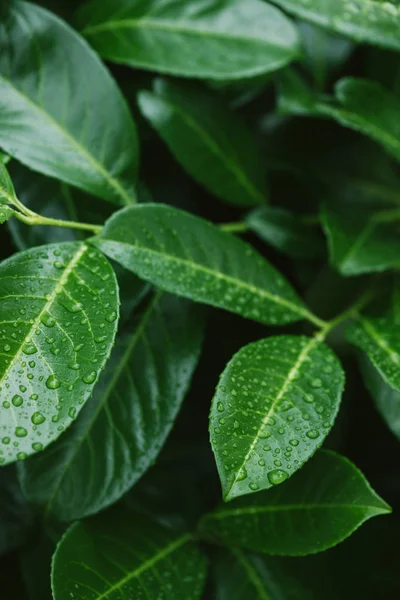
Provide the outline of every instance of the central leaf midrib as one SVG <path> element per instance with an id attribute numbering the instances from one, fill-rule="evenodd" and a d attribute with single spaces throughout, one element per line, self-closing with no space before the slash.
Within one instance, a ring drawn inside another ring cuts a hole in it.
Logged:
<path id="1" fill-rule="evenodd" d="M 259 596 L 259 600 L 271 600 L 271 597 L 267 593 L 265 589 L 264 584 L 258 572 L 254 566 L 247 558 L 243 552 L 237 548 L 231 547 L 229 550 L 240 564 L 241 564 L 247 575 L 249 580 L 253 585 L 257 592 Z"/>
<path id="2" fill-rule="evenodd" d="M 27 103 L 36 110 L 54 127 L 78 150 L 78 152 L 84 156 L 97 172 L 101 174 L 109 183 L 123 200 L 125 205 L 131 205 L 135 203 L 133 199 L 128 194 L 116 178 L 99 163 L 95 157 L 88 152 L 86 148 L 82 145 L 64 129 L 60 125 L 55 119 L 40 106 L 22 92 L 8 79 L 4 75 L 0 73 L 0 78 L 8 85 Z"/>
<path id="3" fill-rule="evenodd" d="M 365 505 L 357 504 L 339 503 L 335 504 L 331 503 L 317 503 L 307 504 L 303 503 L 301 504 L 271 505 L 259 507 L 256 506 L 229 510 L 223 512 L 212 514 L 208 517 L 204 521 L 216 519 L 216 520 L 249 514 L 255 514 L 273 512 L 298 511 L 306 512 L 310 510 L 325 510 L 329 509 L 374 510 L 385 511 L 385 506 Z"/>
<path id="4" fill-rule="evenodd" d="M 46 504 L 45 514 L 49 513 L 53 502 L 61 486 L 63 481 L 82 445 L 96 421 L 98 416 L 107 402 L 116 384 L 126 367 L 133 351 L 156 305 L 160 300 L 162 293 L 158 292 L 150 303 L 142 317 L 140 324 L 132 336 L 132 339 L 127 347 L 113 376 L 109 383 L 88 424 L 84 431 L 74 445 L 74 451 L 65 464 L 60 476 L 56 487 Z"/>
<path id="5" fill-rule="evenodd" d="M 225 280 L 230 283 L 248 290 L 279 305 L 284 306 L 304 318 L 308 318 L 308 313 L 307 309 L 300 307 L 288 300 L 267 291 L 225 274 L 211 269 L 207 267 L 176 256 L 160 252 L 143 246 L 135 246 L 126 242 L 122 242 L 105 237 L 98 238 L 105 241 L 122 245 L 134 250 L 155 255 L 162 258 L 167 261 L 169 260 L 190 267 L 194 270 L 200 271 L 219 279 Z"/>

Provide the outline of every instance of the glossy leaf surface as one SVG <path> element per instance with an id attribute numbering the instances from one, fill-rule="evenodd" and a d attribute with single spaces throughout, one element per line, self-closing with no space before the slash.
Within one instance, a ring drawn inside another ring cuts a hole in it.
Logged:
<path id="1" fill-rule="evenodd" d="M 389 428 L 396 437 L 400 440 L 400 392 L 394 389 L 387 384 L 379 372 L 365 356 L 361 360 L 361 370 L 364 381 L 375 403 L 377 409 Z"/>
<path id="2" fill-rule="evenodd" d="M 331 265 L 343 275 L 352 276 L 364 273 L 383 271 L 400 265 L 400 239 L 397 229 L 389 219 L 385 221 L 379 219 L 379 213 L 367 207 L 343 206 L 333 205 L 324 207 L 322 213 L 322 222 L 327 238 Z"/>
<path id="3" fill-rule="evenodd" d="M 107 255 L 138 275 L 164 290 L 234 312 L 248 318 L 265 323 L 282 324 L 305 318 L 309 314 L 303 303 L 283 277 L 263 258 L 248 245 L 215 227 L 211 223 L 182 211 L 163 205 L 136 206 L 118 212 L 107 222 L 100 235 L 91 241 Z"/>
<path id="4" fill-rule="evenodd" d="M 341 80 L 336 84 L 335 93 L 340 106 L 325 104 L 319 104 L 320 113 L 330 116 L 343 125 L 356 130 L 370 137 L 383 146 L 387 152 L 396 159 L 400 160 L 400 100 L 380 84 L 366 79 L 348 77 Z"/>
<path id="5" fill-rule="evenodd" d="M 212 193 L 224 200 L 235 205 L 244 206 L 261 204 L 265 201 L 266 193 L 264 170 L 257 147 L 251 135 L 239 117 L 212 94 L 201 88 L 158 80 L 154 92 L 143 91 L 139 93 L 138 101 L 142 113 L 164 140 L 177 160 L 190 175 Z"/>
<path id="6" fill-rule="evenodd" d="M 52 14 L 37 6 L 17 0 L 11 3 L 6 17 L 0 25 L 0 146 L 8 153 L 33 169 L 81 188 L 97 196 L 118 204 L 129 204 L 135 201 L 134 185 L 137 162 L 137 145 L 135 127 L 124 100 L 112 78 L 92 50 L 69 26 Z"/>
<path id="7" fill-rule="evenodd" d="M 331 350 L 317 338 L 298 336 L 278 336 L 252 343 L 242 348 L 227 365 L 219 381 L 210 412 L 210 435 L 225 500 L 274 486 L 283 482 L 306 462 L 320 446 L 331 428 L 337 414 L 344 385 L 344 373 L 338 360 Z"/>
<path id="8" fill-rule="evenodd" d="M 292 556 L 310 554 L 320 552 L 341 542 L 369 518 L 390 512 L 390 507 L 376 494 L 360 471 L 349 461 L 340 455 L 326 451 L 321 451 L 291 479 L 275 489 L 242 498 L 205 516 L 200 524 L 200 531 L 208 537 L 226 545 L 230 545 L 271 554 Z"/>
<path id="9" fill-rule="evenodd" d="M 91 400 L 87 404 L 76 422 L 62 438 L 44 453 L 21 465 L 21 477 L 24 493 L 32 503 L 42 505 L 46 515 L 65 521 L 71 521 L 99 511 L 119 499 L 143 474 L 155 460 L 171 429 L 181 405 L 199 356 L 202 339 L 203 313 L 201 307 L 182 299 L 160 293 L 155 296 L 141 316 L 129 325 L 129 329 L 117 338 L 116 346 Z"/>
<path id="10" fill-rule="evenodd" d="M 1 434 L 0 457 L 2 464 L 24 458 L 41 450 L 60 436 L 61 432 L 69 426 L 90 396 L 102 368 L 106 362 L 113 346 L 118 317 L 118 290 L 115 277 L 110 264 L 98 251 L 81 243 L 67 243 L 40 247 L 16 254 L 0 265 L 0 388 L 1 392 L 0 423 Z"/>
<path id="11" fill-rule="evenodd" d="M 122 597 L 135 599 L 144 598 L 162 598 L 166 600 L 200 600 L 206 574 L 206 561 L 188 534 L 178 535 L 171 531 L 153 523 L 142 516 L 132 517 L 127 513 L 100 515 L 93 519 L 72 525 L 60 542 L 53 558 L 52 571 L 52 587 L 55 600 L 70 600 L 75 597 L 81 600 L 116 600 Z"/>
<path id="12" fill-rule="evenodd" d="M 353 39 L 358 42 L 364 42 L 400 51 L 399 31 L 400 27 L 400 7 L 397 0 L 388 1 L 372 0 L 274 0 L 274 3 L 291 13 L 303 19 Z"/>
<path id="13" fill-rule="evenodd" d="M 250 212 L 246 218 L 246 222 L 250 230 L 254 231 L 260 238 L 278 250 L 294 258 L 321 258 L 324 252 L 322 240 L 316 227 L 301 220 L 301 217 L 283 209 L 272 207 L 263 207 Z"/>
<path id="14" fill-rule="evenodd" d="M 390 318 L 384 317 L 376 318 L 362 317 L 360 316 L 357 321 L 350 326 L 347 333 L 347 337 L 349 341 L 366 352 L 372 363 L 377 369 L 385 382 L 393 389 L 400 391 L 400 337 L 398 331 L 398 325 Z"/>
<path id="15" fill-rule="evenodd" d="M 135 67 L 173 75 L 215 79 L 234 79 L 254 76 L 278 69 L 294 59 L 299 54 L 298 35 L 292 23 L 278 9 L 258 0 L 149 0 L 138 2 L 134 0 L 94 0 L 83 7 L 79 14 L 79 22 L 87 39 L 105 59 Z"/>

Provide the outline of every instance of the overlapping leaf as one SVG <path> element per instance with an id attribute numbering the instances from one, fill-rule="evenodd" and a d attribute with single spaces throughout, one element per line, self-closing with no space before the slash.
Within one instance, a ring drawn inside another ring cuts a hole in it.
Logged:
<path id="1" fill-rule="evenodd" d="M 127 513 L 102 515 L 73 525 L 64 536 L 58 546 L 52 562 L 52 589 L 55 600 L 70 600 L 75 597 L 81 600 L 109 600 L 120 597 L 135 599 L 146 598 L 169 600 L 200 600 L 206 576 L 206 561 L 188 534 L 178 535 L 148 520 L 142 516 L 131 516 Z"/>
<path id="2" fill-rule="evenodd" d="M 17 481 L 15 471 L 12 467 L 0 469 L 0 557 L 10 551 L 23 544 L 29 534 L 33 521 L 33 516 L 24 499 Z"/>
<path id="3" fill-rule="evenodd" d="M 155 460 L 174 422 L 191 379 L 200 351 L 203 321 L 201 308 L 182 299 L 159 293 L 150 303 L 142 315 L 119 337 L 106 371 L 95 390 L 93 398 L 88 402 L 77 421 L 64 436 L 44 453 L 21 465 L 21 479 L 25 494 L 33 504 L 41 504 L 45 513 L 60 520 L 71 521 L 99 511 L 121 497 L 143 474 Z"/>
<path id="4" fill-rule="evenodd" d="M 109 356 L 113 345 L 118 317 L 118 289 L 113 271 L 107 260 L 96 250 L 81 243 L 67 243 L 44 246 L 16 254 L 0 265 L 0 393 L 1 397 L 0 416 L 0 459 L 2 464 L 26 457 L 41 450 L 57 438 L 72 422 L 90 396 L 97 379 Z"/>
<path id="5" fill-rule="evenodd" d="M 210 434 L 225 500 L 274 486 L 283 482 L 306 462 L 320 446 L 331 428 L 337 413 L 344 385 L 344 373 L 338 360 L 331 350 L 317 338 L 309 338 L 298 336 L 280 336 L 265 339 L 245 346 L 230 360 L 221 377 L 212 404 L 210 416 Z"/>
<path id="6" fill-rule="evenodd" d="M 260 154 L 252 137 L 239 117 L 212 94 L 197 86 L 179 85 L 158 79 L 154 92 L 143 91 L 138 94 L 139 105 L 142 113 L 162 137 L 176 158 L 189 174 L 212 193 L 232 204 L 246 206 L 264 203 L 266 196 L 264 169 L 260 158 Z"/>
<path id="7" fill-rule="evenodd" d="M 363 475 L 350 461 L 339 455 L 326 451 L 321 451 L 291 479 L 278 488 L 236 500 L 228 506 L 224 506 L 205 516 L 200 524 L 200 531 L 205 535 L 224 545 L 239 547 L 271 554 L 292 556 L 310 554 L 320 552 L 341 542 L 364 522 L 372 517 L 390 512 L 390 508 L 373 490 Z"/>
<path id="8" fill-rule="evenodd" d="M 384 213 L 379 213 L 368 207 L 359 207 L 344 205 L 330 205 L 324 207 L 322 211 L 322 222 L 327 237 L 331 264 L 343 275 L 350 276 L 371 272 L 383 271 L 400 265 L 400 237 L 397 229 L 393 223 L 389 213 L 386 219 L 379 219 L 380 214 L 384 217 Z"/>
<path id="9" fill-rule="evenodd" d="M 13 184 L 7 169 L 4 163 L 0 159 L 0 204 L 12 203 L 15 196 L 15 192 Z"/>
<path id="10" fill-rule="evenodd" d="M 400 6 L 397 0 L 388 1 L 372 0 L 274 0 L 275 4 L 301 18 L 353 39 L 358 42 L 364 42 L 400 51 L 399 31 L 400 27 Z"/>
<path id="11" fill-rule="evenodd" d="M 93 0 L 83 7 L 79 14 L 79 22 L 87 39 L 104 58 L 143 69 L 182 76 L 228 80 L 254 76 L 278 69 L 294 59 L 299 53 L 298 35 L 292 23 L 278 9 L 258 0 L 150 0 L 139 2 L 135 0 Z"/>
<path id="12" fill-rule="evenodd" d="M 81 188 L 97 196 L 119 204 L 129 204 L 135 201 L 134 185 L 137 162 L 137 145 L 135 128 L 124 99 L 106 69 L 85 42 L 69 27 L 54 15 L 35 5 L 17 0 L 11 3 L 7 15 L 0 24 L 0 145 L 5 151 L 33 169 Z"/>

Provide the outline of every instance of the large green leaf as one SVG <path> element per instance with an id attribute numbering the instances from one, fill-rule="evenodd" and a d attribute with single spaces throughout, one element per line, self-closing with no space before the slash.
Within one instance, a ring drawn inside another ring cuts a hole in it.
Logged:
<path id="1" fill-rule="evenodd" d="M 246 206 L 264 203 L 266 195 L 263 164 L 260 159 L 260 154 L 252 137 L 238 116 L 226 106 L 221 103 L 215 95 L 196 86 L 170 83 L 166 81 L 158 80 L 155 87 L 155 92 L 141 91 L 138 98 L 141 111 L 165 141 L 175 157 L 189 174 L 212 193 L 232 204 Z"/>
<path id="2" fill-rule="evenodd" d="M 170 431 L 181 405 L 199 356 L 202 339 L 203 320 L 201 308 L 180 298 L 158 293 L 141 316 L 119 338 L 104 375 L 95 390 L 93 398 L 88 402 L 77 421 L 61 439 L 46 451 L 21 465 L 21 477 L 24 493 L 32 503 L 41 504 L 46 513 L 64 521 L 71 521 L 99 511 L 119 499 L 143 474 L 155 460 Z"/>
<path id="3" fill-rule="evenodd" d="M 310 317 L 307 309 L 287 282 L 268 262 L 245 243 L 202 219 L 185 212 L 163 205 L 149 204 L 121 210 L 111 217 L 98 237 L 91 241 L 107 255 L 138 275 L 164 290 L 237 313 L 245 317 L 265 323 L 282 324 Z"/>
<path id="4" fill-rule="evenodd" d="M 274 486 L 283 482 L 306 462 L 320 446 L 331 428 L 339 408 L 345 378 L 341 365 L 333 352 L 316 337 L 312 338 L 301 336 L 277 336 L 254 342 L 242 348 L 227 365 L 220 379 L 212 404 L 210 415 L 210 435 L 225 500 Z"/>
<path id="5" fill-rule="evenodd" d="M 321 114 L 330 116 L 343 125 L 356 130 L 370 137 L 380 144 L 396 159 L 400 161 L 400 102 L 398 98 L 378 83 L 365 79 L 348 77 L 341 80 L 337 83 L 335 89 L 336 97 L 341 106 L 320 103 L 317 108 Z"/>
<path id="6" fill-rule="evenodd" d="M 292 556 L 309 554 L 320 552 L 341 542 L 369 518 L 390 512 L 390 507 L 376 494 L 360 471 L 348 459 L 329 451 L 321 451 L 291 479 L 276 489 L 239 499 L 228 506 L 222 506 L 204 517 L 200 524 L 200 532 L 208 538 L 224 544 L 272 554 Z"/>
<path id="7" fill-rule="evenodd" d="M 119 204 L 129 204 L 135 201 L 134 186 L 137 158 L 137 144 L 135 128 L 124 99 L 107 71 L 88 45 L 68 26 L 52 14 L 37 6 L 17 0 L 11 3 L 7 17 L 0 23 L 0 147 L 31 168 L 81 188 L 97 196 Z"/>
<path id="8" fill-rule="evenodd" d="M 27 505 L 19 487 L 15 472 L 14 467 L 0 469 L 0 556 L 10 551 L 23 544 L 33 524 L 33 516 Z"/>
<path id="9" fill-rule="evenodd" d="M 324 207 L 322 211 L 322 223 L 327 237 L 331 264 L 336 269 L 343 275 L 350 276 L 386 270 L 400 265 L 400 237 L 395 225 L 389 221 L 380 220 L 379 213 L 368 207 L 361 207 L 335 204 Z"/>
<path id="10" fill-rule="evenodd" d="M 400 441 L 400 392 L 394 389 L 387 384 L 379 372 L 364 355 L 361 359 L 361 370 L 364 381 L 372 397 L 379 412 L 389 428 Z"/>
<path id="11" fill-rule="evenodd" d="M 244 551 L 238 548 L 231 547 L 227 550 L 220 550 L 213 559 L 214 575 L 216 590 L 216 600 L 315 600 L 311 580 L 309 585 L 305 586 L 287 566 L 284 561 L 289 559 L 267 557 Z"/>
<path id="12" fill-rule="evenodd" d="M 12 203 L 15 197 L 15 192 L 13 184 L 7 169 L 4 163 L 0 159 L 0 204 L 5 204 Z"/>
<path id="13" fill-rule="evenodd" d="M 366 352 L 372 363 L 377 369 L 384 381 L 393 389 L 400 391 L 400 346 L 399 325 L 390 317 L 386 317 L 373 318 L 360 316 L 355 323 L 351 324 L 347 332 L 347 337 L 349 341 Z"/>
<path id="14" fill-rule="evenodd" d="M 23 458 L 41 450 L 57 438 L 71 423 L 91 394 L 100 372 L 109 357 L 114 340 L 118 317 L 118 289 L 113 271 L 107 260 L 96 250 L 81 243 L 66 243 L 39 247 L 16 254 L 0 265 L 0 388 L 1 392 L 0 423 L 1 436 L 0 455 L 2 464 Z"/>
<path id="15" fill-rule="evenodd" d="M 399 36 L 400 22 L 400 6 L 398 0 L 387 1 L 381 0 L 272 0 L 278 5 L 289 12 L 295 15 L 332 31 L 351 38 L 358 42 L 364 42 L 400 51 L 400 40 Z"/>
<path id="16" fill-rule="evenodd" d="M 303 220 L 301 216 L 292 213 L 284 209 L 272 207 L 263 207 L 254 210 L 248 214 L 245 220 L 250 230 L 254 231 L 260 238 L 278 250 L 294 258 L 318 258 L 323 256 L 323 245 L 319 231 L 315 224 L 310 224 Z"/>
<path id="17" fill-rule="evenodd" d="M 191 77 L 231 80 L 246 77 L 252 77 L 281 68 L 299 55 L 299 43 L 297 31 L 289 20 L 277 9 L 259 0 L 148 0 L 144 1 L 130 0 L 94 0 L 83 7 L 79 14 L 79 22 L 87 39 L 103 57 L 109 60 L 153 71 Z"/>
<path id="18" fill-rule="evenodd" d="M 178 535 L 171 531 L 153 523 L 142 516 L 132 516 L 127 513 L 103 515 L 72 525 L 60 542 L 53 558 L 52 569 L 52 587 L 55 600 L 70 600 L 74 598 L 81 600 L 116 600 L 120 598 L 136 600 L 140 598 L 171 600 L 200 600 L 206 576 L 206 561 L 188 534 Z"/>

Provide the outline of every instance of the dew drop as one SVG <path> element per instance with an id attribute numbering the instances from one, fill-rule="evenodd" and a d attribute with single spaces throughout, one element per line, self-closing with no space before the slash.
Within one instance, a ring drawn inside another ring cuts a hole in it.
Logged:
<path id="1" fill-rule="evenodd" d="M 223 412 L 225 409 L 224 404 L 222 402 L 218 402 L 217 404 L 217 408 L 218 412 Z"/>
<path id="2" fill-rule="evenodd" d="M 31 419 L 32 423 L 36 425 L 40 425 L 41 424 L 45 421 L 45 417 L 39 412 L 35 412 L 32 416 Z"/>
<path id="3" fill-rule="evenodd" d="M 41 321 L 45 326 L 51 328 L 52 326 L 53 328 L 56 323 L 56 321 L 49 313 L 45 312 L 41 317 Z"/>
<path id="4" fill-rule="evenodd" d="M 268 474 L 268 476 L 269 482 L 273 485 L 278 485 L 285 481 L 289 476 L 289 474 L 285 471 L 281 469 L 276 469 L 272 471 Z"/>
<path id="5" fill-rule="evenodd" d="M 20 395 L 16 395 L 12 398 L 12 402 L 14 406 L 18 407 L 22 405 L 23 403 L 23 399 Z"/>
<path id="6" fill-rule="evenodd" d="M 46 387 L 53 390 L 57 389 L 61 387 L 61 384 L 59 380 L 53 375 L 49 376 L 46 382 Z"/>
<path id="7" fill-rule="evenodd" d="M 26 437 L 28 433 L 27 430 L 23 427 L 22 427 L 18 426 L 20 427 L 16 427 L 15 431 L 15 435 L 20 438 Z"/>
<path id="8" fill-rule="evenodd" d="M 319 436 L 319 432 L 317 430 L 313 429 L 310 429 L 306 434 L 308 438 L 313 439 L 317 439 Z"/>
<path id="9" fill-rule="evenodd" d="M 93 371 L 89 373 L 82 378 L 82 381 L 87 384 L 91 384 L 95 382 L 97 375 L 95 371 Z"/>
<path id="10" fill-rule="evenodd" d="M 28 342 L 23 346 L 22 350 L 24 354 L 28 355 L 32 355 L 38 352 L 36 345 L 31 342 Z"/>
<path id="11" fill-rule="evenodd" d="M 32 444 L 32 449 L 37 452 L 41 451 L 43 448 L 43 444 L 39 442 L 36 442 Z"/>

